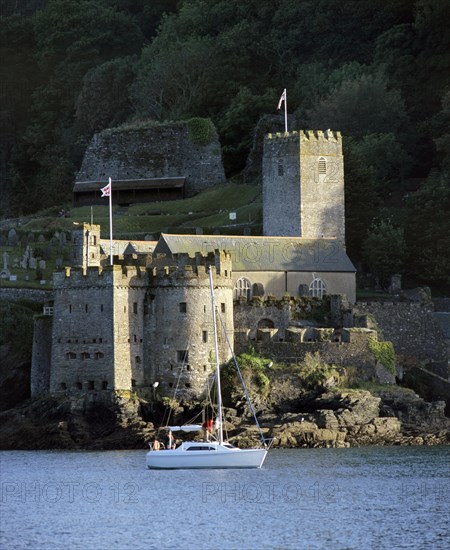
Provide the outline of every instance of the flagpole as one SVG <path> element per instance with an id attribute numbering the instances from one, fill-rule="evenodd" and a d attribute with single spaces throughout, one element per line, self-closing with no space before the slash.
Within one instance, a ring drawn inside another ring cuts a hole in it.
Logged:
<path id="1" fill-rule="evenodd" d="M 279 100 L 277 108 L 279 111 L 281 108 L 282 103 L 284 102 L 284 109 L 285 129 L 285 133 L 288 133 L 287 116 L 287 92 L 286 88 L 285 88 Z"/>
<path id="2" fill-rule="evenodd" d="M 284 98 L 285 116 L 285 133 L 288 133 L 287 116 L 287 93 L 285 88 L 284 93 Z"/>
<path id="3" fill-rule="evenodd" d="M 113 246 L 112 225 L 112 181 L 110 176 L 109 179 L 109 191 L 110 189 L 109 196 L 109 221 L 110 243 L 110 264 L 112 267 L 113 263 Z"/>

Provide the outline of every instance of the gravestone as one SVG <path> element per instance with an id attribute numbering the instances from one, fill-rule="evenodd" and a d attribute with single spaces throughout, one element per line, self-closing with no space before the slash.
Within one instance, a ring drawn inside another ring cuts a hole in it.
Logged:
<path id="1" fill-rule="evenodd" d="M 8 268 L 8 264 L 9 256 L 7 252 L 5 251 L 3 254 L 3 268 L 0 273 L 0 278 L 3 279 L 8 279 L 10 276 L 10 272 Z"/>
<path id="2" fill-rule="evenodd" d="M 28 265 L 29 269 L 36 269 L 37 266 L 37 262 L 36 258 L 32 257 L 29 260 Z"/>
<path id="3" fill-rule="evenodd" d="M 8 233 L 8 246 L 17 246 L 18 242 L 18 238 L 16 230 L 13 227 Z"/>
<path id="4" fill-rule="evenodd" d="M 46 269 L 46 261 L 44 260 L 40 260 L 38 264 L 39 265 L 39 269 L 44 270 Z"/>

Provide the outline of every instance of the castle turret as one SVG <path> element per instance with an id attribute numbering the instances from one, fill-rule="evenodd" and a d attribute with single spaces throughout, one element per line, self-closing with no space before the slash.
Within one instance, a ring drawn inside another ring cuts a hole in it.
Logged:
<path id="1" fill-rule="evenodd" d="M 217 315 L 219 346 L 219 362 L 223 363 L 230 359 L 232 354 L 222 327 L 222 322 L 231 347 L 233 346 L 233 290 L 231 257 L 228 253 L 216 251 L 205 256 L 198 253 L 193 259 L 186 254 L 175 254 L 171 256 L 161 256 L 155 259 L 149 271 L 149 288 L 147 298 L 147 314 L 145 321 L 145 347 L 144 354 L 149 386 L 158 383 L 160 395 L 173 396 L 180 398 L 198 397 L 205 394 L 207 388 L 214 378 L 215 364 L 214 337 L 210 291 L 209 269 L 212 265 L 214 292 Z"/>
<path id="2" fill-rule="evenodd" d="M 95 225 L 86 223 L 82 223 L 74 227 L 72 234 L 72 247 L 73 251 L 72 256 L 72 265 L 86 270 L 87 267 L 96 267 L 100 266 L 101 255 L 100 254 L 100 225 Z"/>
<path id="3" fill-rule="evenodd" d="M 275 134 L 269 134 L 264 140 L 263 174 L 263 221 L 264 235 L 273 236 L 298 236 L 308 238 L 335 238 L 345 244 L 344 179 L 342 144 L 341 133 L 329 130 L 325 132 L 319 131 L 295 132 Z"/>

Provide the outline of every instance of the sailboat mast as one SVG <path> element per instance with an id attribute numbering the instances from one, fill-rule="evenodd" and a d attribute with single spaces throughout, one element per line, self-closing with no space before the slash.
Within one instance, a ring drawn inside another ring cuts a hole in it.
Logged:
<path id="1" fill-rule="evenodd" d="M 212 266 L 210 266 L 209 270 L 210 288 L 211 296 L 212 312 L 214 335 L 215 354 L 216 364 L 216 372 L 217 394 L 218 415 L 219 427 L 219 443 L 223 445 L 223 436 L 222 413 L 222 400 L 221 393 L 220 370 L 220 366 L 218 346 L 217 328 L 216 321 L 215 301 L 214 297 L 213 286 L 212 270 Z"/>

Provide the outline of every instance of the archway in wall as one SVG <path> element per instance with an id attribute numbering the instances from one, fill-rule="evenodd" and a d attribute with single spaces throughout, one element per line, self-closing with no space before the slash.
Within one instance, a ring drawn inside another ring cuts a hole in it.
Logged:
<path id="1" fill-rule="evenodd" d="M 264 318 L 266 319 L 261 319 L 258 323 L 257 329 L 261 329 L 267 328 L 271 329 L 275 328 L 274 322 L 270 319 Z"/>

